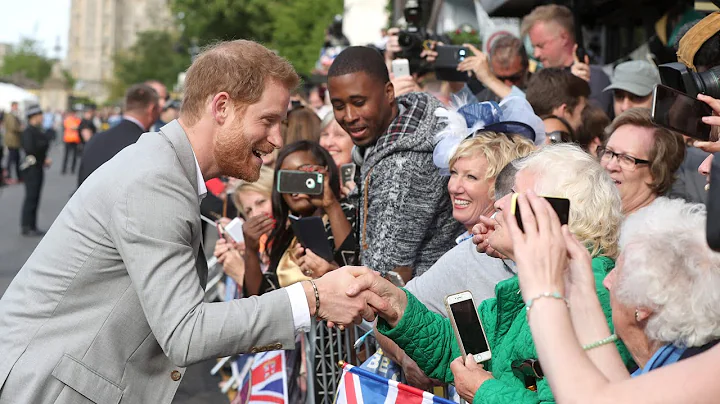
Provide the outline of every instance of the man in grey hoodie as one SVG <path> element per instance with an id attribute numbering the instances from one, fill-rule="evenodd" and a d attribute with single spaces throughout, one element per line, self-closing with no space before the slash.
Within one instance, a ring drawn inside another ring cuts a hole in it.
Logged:
<path id="1" fill-rule="evenodd" d="M 406 281 L 425 272 L 437 259 L 454 246 L 456 237 L 463 232 L 462 224 L 453 219 L 451 202 L 447 189 L 448 178 L 442 176 L 433 162 L 434 135 L 443 128 L 434 113 L 443 104 L 427 93 L 411 93 L 396 98 L 383 57 L 375 50 L 364 47 L 349 47 L 337 56 L 328 72 L 329 92 L 336 120 L 351 137 L 355 145 L 352 160 L 361 167 L 361 182 L 358 186 L 361 263 L 380 272 L 395 271 Z"/>

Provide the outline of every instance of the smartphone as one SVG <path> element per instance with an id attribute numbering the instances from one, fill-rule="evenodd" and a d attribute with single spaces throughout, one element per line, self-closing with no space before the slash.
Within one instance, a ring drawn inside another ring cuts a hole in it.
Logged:
<path id="1" fill-rule="evenodd" d="M 578 46 L 576 51 L 576 55 L 578 59 L 581 63 L 585 63 L 585 59 L 588 55 L 584 48 L 580 46 Z"/>
<path id="2" fill-rule="evenodd" d="M 464 357 L 471 353 L 476 362 L 480 363 L 491 359 L 491 353 L 484 329 L 480 320 L 471 291 L 464 291 L 459 293 L 446 296 L 445 301 L 446 308 L 461 352 Z"/>
<path id="3" fill-rule="evenodd" d="M 317 255 L 329 262 L 334 261 L 333 253 L 328 241 L 328 237 L 325 231 L 325 227 L 321 217 L 313 216 L 300 218 L 293 215 L 288 215 L 295 236 L 300 244 L 304 247 L 312 250 Z"/>
<path id="4" fill-rule="evenodd" d="M 457 71 L 458 64 L 471 55 L 470 51 L 466 48 L 462 46 L 452 45 L 437 45 L 434 50 L 438 53 L 434 65 L 437 79 L 444 81 L 468 81 L 469 76 L 467 72 L 463 72 Z"/>
<path id="5" fill-rule="evenodd" d="M 278 170 L 277 187 L 277 191 L 280 193 L 302 194 L 313 195 L 321 195 L 323 192 L 323 187 L 324 177 L 321 173 L 290 170 Z"/>
<path id="6" fill-rule="evenodd" d="M 404 59 L 400 58 L 401 59 L 395 59 L 391 62 L 391 66 L 392 72 L 395 78 L 405 77 L 411 75 L 410 71 L 410 67 L 408 59 Z"/>
<path id="7" fill-rule="evenodd" d="M 237 217 L 224 227 L 224 233 L 230 236 L 234 242 L 238 243 L 244 242 L 243 225 L 243 220 Z"/>
<path id="8" fill-rule="evenodd" d="M 348 182 L 353 182 L 354 180 L 355 173 L 356 167 L 354 163 L 350 163 L 346 164 L 343 164 L 340 168 L 340 172 L 342 184 L 343 185 Z"/>
<path id="9" fill-rule="evenodd" d="M 668 129 L 675 131 L 698 140 L 707 141 L 710 139 L 711 126 L 702 122 L 702 116 L 710 116 L 714 114 L 709 106 L 703 102 L 689 96 L 668 86 L 660 85 L 656 85 L 653 91 L 651 112 L 653 122 Z"/>
<path id="10" fill-rule="evenodd" d="M 720 152 L 713 153 L 713 159 L 711 167 L 710 180 L 710 187 L 708 191 L 707 202 L 706 206 L 707 210 L 706 238 L 710 248 L 716 252 L 720 252 Z"/>
<path id="11" fill-rule="evenodd" d="M 560 219 L 561 225 L 566 225 L 569 221 L 570 203 L 569 199 L 565 198 L 552 197 L 542 196 L 548 201 L 555 211 Z M 512 195 L 511 206 L 511 214 L 514 214 L 521 231 L 524 231 L 521 215 L 517 201 L 519 194 L 515 193 Z"/>

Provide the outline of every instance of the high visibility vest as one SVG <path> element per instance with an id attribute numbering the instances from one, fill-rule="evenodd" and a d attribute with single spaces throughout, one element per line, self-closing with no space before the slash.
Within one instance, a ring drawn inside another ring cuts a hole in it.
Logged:
<path id="1" fill-rule="evenodd" d="M 64 135 L 63 139 L 65 143 L 80 143 L 80 138 L 79 134 L 78 127 L 81 121 L 80 117 L 67 116 L 64 121 Z"/>

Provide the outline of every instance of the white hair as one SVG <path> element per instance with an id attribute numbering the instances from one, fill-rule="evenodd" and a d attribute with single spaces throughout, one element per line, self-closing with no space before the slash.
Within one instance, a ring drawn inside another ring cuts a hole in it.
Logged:
<path id="1" fill-rule="evenodd" d="M 539 195 L 568 198 L 570 202 L 569 229 L 580 241 L 590 249 L 592 256 L 603 255 L 613 258 L 617 256 L 617 245 L 620 226 L 622 219 L 622 204 L 619 193 L 608 173 L 600 165 L 597 160 L 576 145 L 567 143 L 545 145 L 525 158 L 512 163 L 520 171 L 527 171 L 537 175 L 534 191 Z"/>
<path id="2" fill-rule="evenodd" d="M 650 205 L 629 216 L 621 228 L 620 248 L 624 258 L 624 267 L 616 281 L 615 292 L 619 302 L 629 307 L 643 307 L 653 310 L 653 315 L 648 319 L 644 334 L 651 340 L 691 347 L 700 346 L 720 336 L 720 255 L 709 248 L 706 241 L 706 214 L 704 205 L 687 203 L 681 200 L 658 198 Z"/>

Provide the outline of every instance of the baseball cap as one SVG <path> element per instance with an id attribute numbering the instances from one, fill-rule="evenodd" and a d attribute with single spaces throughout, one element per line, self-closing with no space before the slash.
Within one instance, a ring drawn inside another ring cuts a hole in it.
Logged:
<path id="1" fill-rule="evenodd" d="M 655 85 L 662 83 L 657 69 L 649 62 L 642 60 L 635 60 L 622 63 L 616 66 L 611 81 L 613 83 L 602 91 L 615 90 L 623 90 L 638 96 L 644 97 L 651 94 Z"/>

